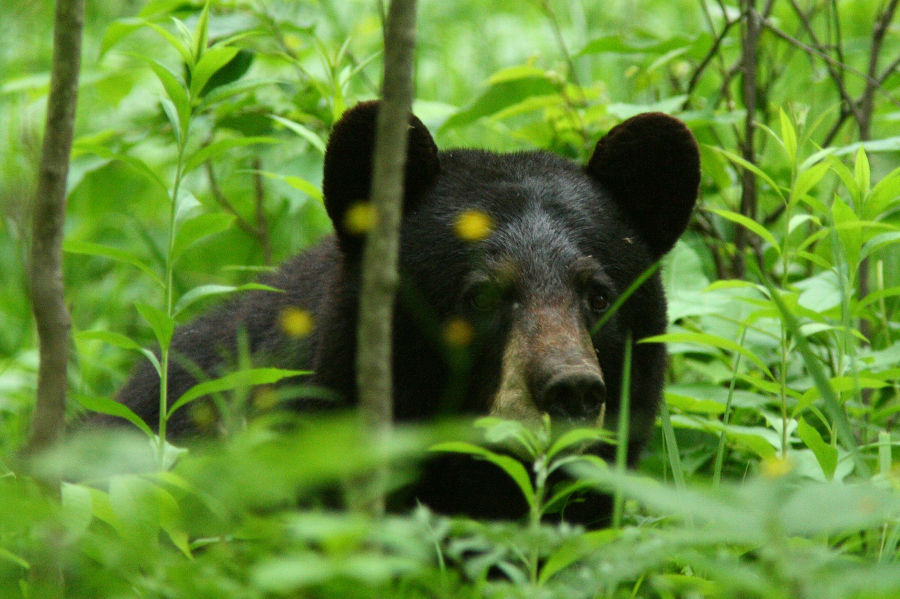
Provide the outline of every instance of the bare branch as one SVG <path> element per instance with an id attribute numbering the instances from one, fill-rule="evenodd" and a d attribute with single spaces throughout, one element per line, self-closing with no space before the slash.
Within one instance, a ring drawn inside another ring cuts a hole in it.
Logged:
<path id="1" fill-rule="evenodd" d="M 859 101 L 859 121 L 860 139 L 864 141 L 869 139 L 870 133 L 871 118 L 874 106 L 874 92 L 881 87 L 877 79 L 878 64 L 884 39 L 897 6 L 899 0 L 892 0 L 876 20 L 873 30 L 872 41 L 869 53 L 869 61 L 866 76 L 866 85 L 863 93 Z"/>
<path id="2" fill-rule="evenodd" d="M 877 90 L 885 94 L 888 99 L 895 105 L 900 107 L 900 101 L 892 94 L 887 90 L 881 87 L 878 80 L 845 63 L 840 62 L 827 54 L 809 46 L 798 40 L 780 29 L 767 20 L 761 20 L 762 25 L 777 36 L 811 54 L 818 56 L 828 63 L 839 67 L 861 78 L 867 82 L 875 85 Z"/>
<path id="3" fill-rule="evenodd" d="M 825 58 L 825 66 L 836 87 L 847 110 L 852 112 L 859 119 L 859 112 L 853 99 L 846 88 L 843 76 L 846 66 L 838 60 L 831 61 L 825 47 L 818 39 L 809 19 L 795 0 L 790 0 L 791 5 L 796 13 L 813 43 L 815 48 L 806 46 L 799 42 L 792 44 L 810 54 Z"/>

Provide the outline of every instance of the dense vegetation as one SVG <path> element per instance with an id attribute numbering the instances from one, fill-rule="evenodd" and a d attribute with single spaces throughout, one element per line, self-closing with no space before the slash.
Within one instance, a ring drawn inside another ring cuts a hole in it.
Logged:
<path id="1" fill-rule="evenodd" d="M 62 583 L 67 597 L 628 597 L 900 597 L 900 484 L 892 434 L 900 404 L 900 41 L 894 0 L 667 1 L 486 3 L 470 0 L 421 4 L 414 109 L 445 147 L 543 148 L 584 160 L 603 131 L 636 112 L 661 109 L 686 121 L 703 145 L 702 202 L 689 232 L 663 265 L 669 305 L 670 376 L 655 442 L 636 474 L 597 464 L 581 464 L 584 480 L 616 493 L 620 506 L 611 529 L 589 532 L 539 521 L 552 490 L 531 486 L 525 470 L 499 459 L 534 504 L 528 523 L 488 523 L 438 517 L 424 510 L 385 517 L 297 506 L 296 498 L 335 481 L 346 483 L 385 462 L 398 480 L 411 474 L 417 454 L 436 444 L 463 451 L 465 432 L 453 423 L 398 432 L 388 446 L 371 448 L 352 417 L 283 422 L 248 385 L 278 378 L 277 372 L 247 370 L 205 390 L 223 395 L 222 439 L 186 452 L 158 442 L 143 423 L 109 436 L 72 436 L 63 447 L 38 461 L 27 476 L 16 458 L 27 437 L 34 400 L 37 354 L 25 274 L 30 218 L 49 74 L 51 1 L 0 4 L 0 58 L 0 596 L 37 598 Z M 378 94 L 382 24 L 378 3 L 359 0 L 214 0 L 207 20 L 200 1 L 90 2 L 67 215 L 65 284 L 74 326 L 69 402 L 73 422 L 87 410 L 114 411 L 111 399 L 144 349 L 169 338 L 173 323 L 181 323 L 328 232 L 319 185 L 324 139 L 345 107 Z M 545 432 L 485 421 L 486 434 L 527 447 L 540 483 L 547 471 L 568 461 Z M 44 483 L 64 479 L 59 497 Z M 575 446 L 586 437 L 573 433 L 561 441 Z"/>

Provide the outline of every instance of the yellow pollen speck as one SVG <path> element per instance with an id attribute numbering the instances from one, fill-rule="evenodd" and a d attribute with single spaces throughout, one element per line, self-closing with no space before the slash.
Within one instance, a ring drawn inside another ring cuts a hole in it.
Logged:
<path id="1" fill-rule="evenodd" d="M 470 344 L 474 335 L 474 331 L 472 326 L 467 320 L 457 317 L 446 322 L 443 328 L 443 337 L 445 342 L 449 345 L 455 347 L 464 347 Z"/>
<path id="2" fill-rule="evenodd" d="M 348 208 L 344 216 L 344 226 L 347 232 L 352 235 L 362 235 L 366 233 L 373 227 L 375 220 L 375 209 L 370 203 L 361 201 L 353 204 Z"/>
<path id="3" fill-rule="evenodd" d="M 272 387 L 268 386 L 254 388 L 253 403 L 257 410 L 264 411 L 268 410 L 276 406 L 278 402 L 278 395 Z"/>
<path id="4" fill-rule="evenodd" d="M 303 45 L 301 37 L 295 34 L 288 33 L 284 37 L 284 42 L 286 47 L 291 50 L 299 50 Z"/>
<path id="5" fill-rule="evenodd" d="M 780 478 L 790 473 L 793 469 L 793 465 L 789 459 L 781 457 L 773 456 L 762 461 L 761 466 L 762 475 L 768 478 Z"/>
<path id="6" fill-rule="evenodd" d="M 312 316 L 308 311 L 294 307 L 288 307 L 283 310 L 280 316 L 280 325 L 283 332 L 290 337 L 299 338 L 303 338 L 307 336 L 312 332 L 314 325 L 314 320 Z"/>
<path id="7" fill-rule="evenodd" d="M 476 210 L 466 210 L 459 213 L 454 224 L 455 233 L 462 239 L 466 241 L 480 241 L 486 239 L 491 233 L 493 229 L 493 223 L 491 217 L 482 211 Z"/>
<path id="8" fill-rule="evenodd" d="M 193 403 L 190 410 L 191 419 L 200 431 L 208 431 L 213 428 L 217 421 L 217 414 L 215 409 L 209 401 L 201 401 Z"/>

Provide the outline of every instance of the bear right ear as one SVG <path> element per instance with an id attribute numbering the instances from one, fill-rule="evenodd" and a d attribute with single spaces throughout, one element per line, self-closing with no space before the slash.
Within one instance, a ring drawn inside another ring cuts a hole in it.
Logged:
<path id="1" fill-rule="evenodd" d="M 360 250 L 373 213 L 367 208 L 371 189 L 372 167 L 376 125 L 379 101 L 370 101 L 359 104 L 347 111 L 335 125 L 328 142 L 324 160 L 323 192 L 325 207 L 337 233 L 341 248 L 345 251 Z M 403 206 L 404 213 L 411 210 L 437 176 L 439 169 L 438 151 L 431 135 L 423 123 L 415 115 L 410 115 L 405 176 Z"/>
<path id="2" fill-rule="evenodd" d="M 657 258 L 669 251 L 686 228 L 697 197 L 700 178 L 700 158 L 697 144 L 690 130 L 679 119 L 660 113 L 644 113 L 631 118 L 616 126 L 598 142 L 587 167 L 587 172 L 602 183 L 610 193 L 613 200 L 626 215 Z"/>

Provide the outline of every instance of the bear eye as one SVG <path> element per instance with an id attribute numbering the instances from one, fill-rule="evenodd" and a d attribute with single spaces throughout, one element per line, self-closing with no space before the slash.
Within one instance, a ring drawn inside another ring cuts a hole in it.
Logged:
<path id="1" fill-rule="evenodd" d="M 593 290 L 588 292 L 586 300 L 588 309 L 593 313 L 598 315 L 603 313 L 610 308 L 610 303 L 608 295 L 601 290 Z"/>
<path id="2" fill-rule="evenodd" d="M 501 301 L 501 293 L 497 286 L 487 282 L 482 282 L 472 286 L 468 293 L 468 303 L 476 310 L 482 312 L 492 311 L 498 307 Z"/>

